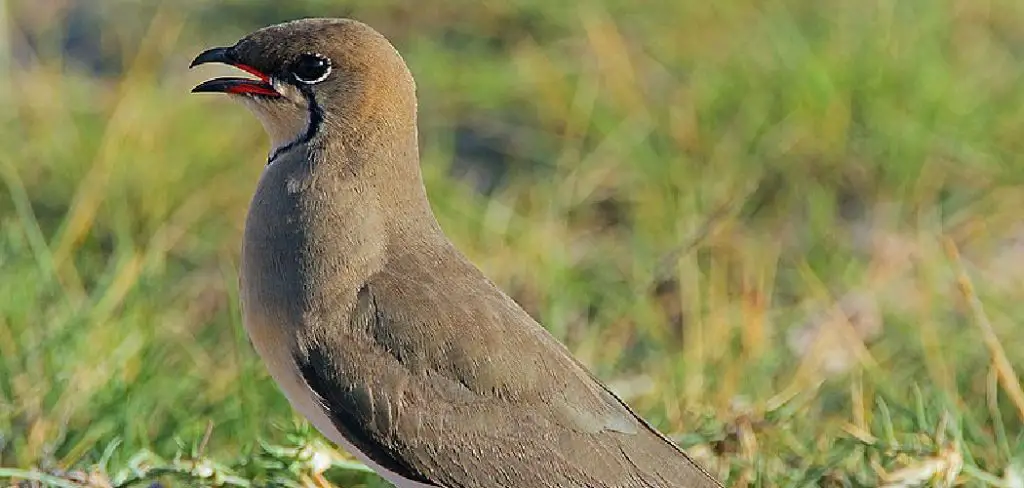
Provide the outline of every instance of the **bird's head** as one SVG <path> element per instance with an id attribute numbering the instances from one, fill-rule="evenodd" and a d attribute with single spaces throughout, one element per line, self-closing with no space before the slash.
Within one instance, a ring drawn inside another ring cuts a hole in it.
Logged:
<path id="1" fill-rule="evenodd" d="M 380 131 L 396 126 L 415 125 L 415 86 L 411 75 L 400 55 L 383 36 L 365 24 L 347 19 L 303 19 L 267 27 L 254 32 L 229 47 L 217 47 L 204 51 L 193 60 L 190 67 L 211 63 L 227 64 L 246 72 L 252 77 L 222 77 L 203 82 L 191 91 L 225 93 L 241 100 L 259 118 L 270 137 L 275 152 L 316 140 L 324 132 L 332 130 L 343 138 L 351 127 L 373 127 Z M 353 134 L 360 139 L 372 138 L 374 134 Z"/>

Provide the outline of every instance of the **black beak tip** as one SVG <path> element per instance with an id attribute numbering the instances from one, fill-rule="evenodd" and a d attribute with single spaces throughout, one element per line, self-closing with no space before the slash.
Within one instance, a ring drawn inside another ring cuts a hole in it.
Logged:
<path id="1" fill-rule="evenodd" d="M 194 87 L 189 91 L 192 93 L 225 93 L 232 85 L 231 79 L 221 78 L 217 78 L 215 79 L 207 80 Z"/>
<path id="2" fill-rule="evenodd" d="M 230 51 L 230 48 L 222 47 L 217 47 L 215 48 L 209 49 L 199 54 L 196 58 L 192 60 L 189 66 L 190 69 L 202 64 L 215 63 L 219 63 L 232 64 L 233 58 Z"/>
<path id="3" fill-rule="evenodd" d="M 235 78 L 214 78 L 216 79 L 208 80 L 192 88 L 190 93 L 228 93 L 232 87 L 238 84 L 239 79 Z"/>

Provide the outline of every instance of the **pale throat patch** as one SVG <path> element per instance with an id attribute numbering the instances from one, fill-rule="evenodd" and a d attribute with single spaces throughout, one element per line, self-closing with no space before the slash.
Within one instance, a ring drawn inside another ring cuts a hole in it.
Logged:
<path id="1" fill-rule="evenodd" d="M 259 120 L 270 139 L 271 147 L 268 153 L 268 163 L 272 163 L 272 159 L 280 149 L 292 144 L 305 136 L 311 123 L 310 111 L 304 98 L 294 88 L 282 83 L 274 83 L 275 89 L 282 93 L 285 100 L 277 99 L 261 99 L 243 95 L 243 103 Z"/>

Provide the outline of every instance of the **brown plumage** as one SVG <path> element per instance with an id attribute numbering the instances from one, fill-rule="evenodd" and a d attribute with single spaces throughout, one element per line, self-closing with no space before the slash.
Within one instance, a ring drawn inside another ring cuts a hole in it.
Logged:
<path id="1" fill-rule="evenodd" d="M 246 224 L 240 282 L 245 325 L 254 345 L 290 401 L 326 435 L 400 487 L 712 487 L 721 485 L 597 381 L 571 354 L 462 255 L 443 234 L 428 204 L 418 162 L 415 84 L 403 60 L 385 38 L 362 23 L 338 19 L 307 19 L 261 29 L 228 48 L 215 48 L 200 55 L 193 64 L 221 62 L 241 67 L 260 79 L 212 79 L 193 90 L 234 93 L 254 111 L 271 137 L 273 149 L 252 201 Z"/>

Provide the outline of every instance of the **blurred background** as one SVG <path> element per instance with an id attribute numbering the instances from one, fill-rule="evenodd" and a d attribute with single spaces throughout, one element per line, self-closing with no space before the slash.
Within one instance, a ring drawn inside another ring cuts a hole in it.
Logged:
<path id="1" fill-rule="evenodd" d="M 1024 487 L 1024 397 L 1017 372 L 1024 366 L 1024 163 L 1024 3 L 1014 0 L 962 0 L 484 1 L 251 1 L 7 0 L 0 10 L 0 481 L 29 486 L 386 486 L 297 420 L 257 359 L 239 323 L 236 274 L 244 213 L 269 146 L 258 121 L 227 97 L 190 96 L 189 89 L 219 68 L 186 69 L 192 57 L 206 47 L 231 44 L 254 28 L 303 16 L 345 16 L 365 21 L 392 39 L 418 79 L 423 166 L 432 203 L 444 229 L 460 248 L 627 401 L 732 486 L 908 486 L 944 482 L 975 486 Z"/>

